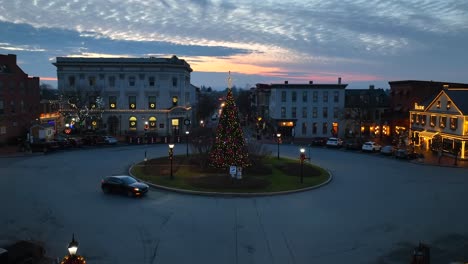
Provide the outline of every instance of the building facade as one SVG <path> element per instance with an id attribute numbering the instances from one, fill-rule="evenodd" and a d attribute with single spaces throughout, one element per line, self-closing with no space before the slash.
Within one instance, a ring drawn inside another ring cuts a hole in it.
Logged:
<path id="1" fill-rule="evenodd" d="M 39 84 L 39 77 L 29 77 L 17 64 L 17 57 L 12 53 L 7 55 L 0 55 L 0 144 L 12 143 L 17 143 L 18 138 L 25 139 L 31 126 L 39 116 L 40 91 Z"/>
<path id="2" fill-rule="evenodd" d="M 58 88 L 62 94 L 75 95 L 68 98 L 68 104 L 61 105 L 65 118 L 65 126 L 72 127 L 78 125 L 87 130 L 104 130 L 111 135 L 136 135 L 151 134 L 163 136 L 173 136 L 182 135 L 191 123 L 193 117 L 192 108 L 196 99 L 196 87 L 190 84 L 192 69 L 186 61 L 174 56 L 170 58 L 93 58 L 57 57 L 54 64 L 57 68 Z M 77 112 L 85 112 L 88 114 L 80 116 Z"/>
<path id="3" fill-rule="evenodd" d="M 441 139 L 441 151 L 455 155 L 462 159 L 468 159 L 468 89 L 463 89 L 449 88 L 441 91 L 429 101 L 414 104 L 409 116 L 411 126 L 410 135 L 411 142 L 416 146 L 420 146 L 423 150 L 438 150 L 434 143 L 434 138 L 439 135 Z"/>
<path id="4" fill-rule="evenodd" d="M 408 118 L 410 109 L 413 109 L 414 104 L 424 102 L 432 98 L 445 88 L 455 87 L 468 89 L 468 84 L 460 83 L 441 82 L 433 81 L 407 80 L 400 81 L 389 81 L 390 89 L 390 108 L 388 113 L 385 117 L 385 119 L 389 120 L 392 134 L 397 137 L 403 136 L 407 137 L 409 129 L 410 123 Z"/>
<path id="5" fill-rule="evenodd" d="M 392 135 L 388 122 L 384 117 L 389 107 L 389 97 L 387 93 L 384 89 L 380 88 L 375 89 L 374 85 L 370 85 L 368 89 L 347 89 L 345 92 L 345 110 L 344 115 L 345 137 L 350 138 L 356 137 L 373 138 L 380 138 L 381 140 L 385 140 Z"/>
<path id="6" fill-rule="evenodd" d="M 341 136 L 340 137 L 344 135 L 344 127 L 341 127 L 340 123 L 345 104 L 345 89 L 347 84 L 341 84 L 341 77 L 336 84 L 315 84 L 311 81 L 307 84 L 289 84 L 287 81 L 282 84 L 271 84 L 268 109 L 269 117 L 277 132 L 281 133 L 285 137 L 302 138 Z"/>

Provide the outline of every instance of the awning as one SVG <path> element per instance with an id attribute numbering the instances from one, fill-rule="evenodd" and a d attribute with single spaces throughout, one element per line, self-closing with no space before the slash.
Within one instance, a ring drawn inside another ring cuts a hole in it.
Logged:
<path id="1" fill-rule="evenodd" d="M 429 138 L 433 138 L 436 134 L 440 133 L 438 132 L 422 131 L 420 133 L 419 131 L 419 136 L 422 137 Z"/>

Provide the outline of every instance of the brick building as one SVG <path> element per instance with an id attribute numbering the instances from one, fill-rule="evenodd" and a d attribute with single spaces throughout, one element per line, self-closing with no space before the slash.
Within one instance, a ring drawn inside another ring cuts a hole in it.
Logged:
<path id="1" fill-rule="evenodd" d="M 12 54 L 0 55 L 0 144 L 12 143 L 16 143 L 18 138 L 25 138 L 32 123 L 38 118 L 40 109 L 39 110 L 40 98 L 39 77 L 29 77 L 17 64 L 17 60 L 16 55 Z"/>

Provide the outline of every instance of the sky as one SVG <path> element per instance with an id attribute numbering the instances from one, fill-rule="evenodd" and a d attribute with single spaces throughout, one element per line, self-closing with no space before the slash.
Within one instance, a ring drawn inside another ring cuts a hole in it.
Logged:
<path id="1" fill-rule="evenodd" d="M 174 55 L 187 61 L 192 67 L 191 83 L 196 86 L 204 86 L 220 89 L 227 87 L 227 75 L 230 71 L 235 86 L 241 88 L 251 88 L 257 83 L 309 83 L 336 83 L 339 77 L 351 88 L 368 88 L 371 84 L 379 88 L 389 88 L 388 81 L 409 80 L 426 80 L 468 83 L 468 0 L 304 0 L 121 0 L 0 0 L 0 54 L 16 54 L 19 66 L 30 76 L 39 76 L 42 82 L 56 87 L 56 68 L 52 64 L 56 57 L 70 56 L 85 57 L 170 57 Z"/>

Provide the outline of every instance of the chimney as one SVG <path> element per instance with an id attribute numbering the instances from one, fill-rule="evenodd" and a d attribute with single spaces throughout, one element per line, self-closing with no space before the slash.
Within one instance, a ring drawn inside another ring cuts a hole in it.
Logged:
<path id="1" fill-rule="evenodd" d="M 373 85 L 369 85 L 369 89 L 372 90 L 376 87 Z"/>
<path id="2" fill-rule="evenodd" d="M 313 83 L 312 79 L 310 82 L 309 80 L 309 84 L 313 84 Z"/>
<path id="3" fill-rule="evenodd" d="M 288 81 L 285 81 L 284 84 L 288 84 Z"/>
<path id="4" fill-rule="evenodd" d="M 339 77 L 338 80 L 338 84 L 341 84 L 341 77 Z"/>

